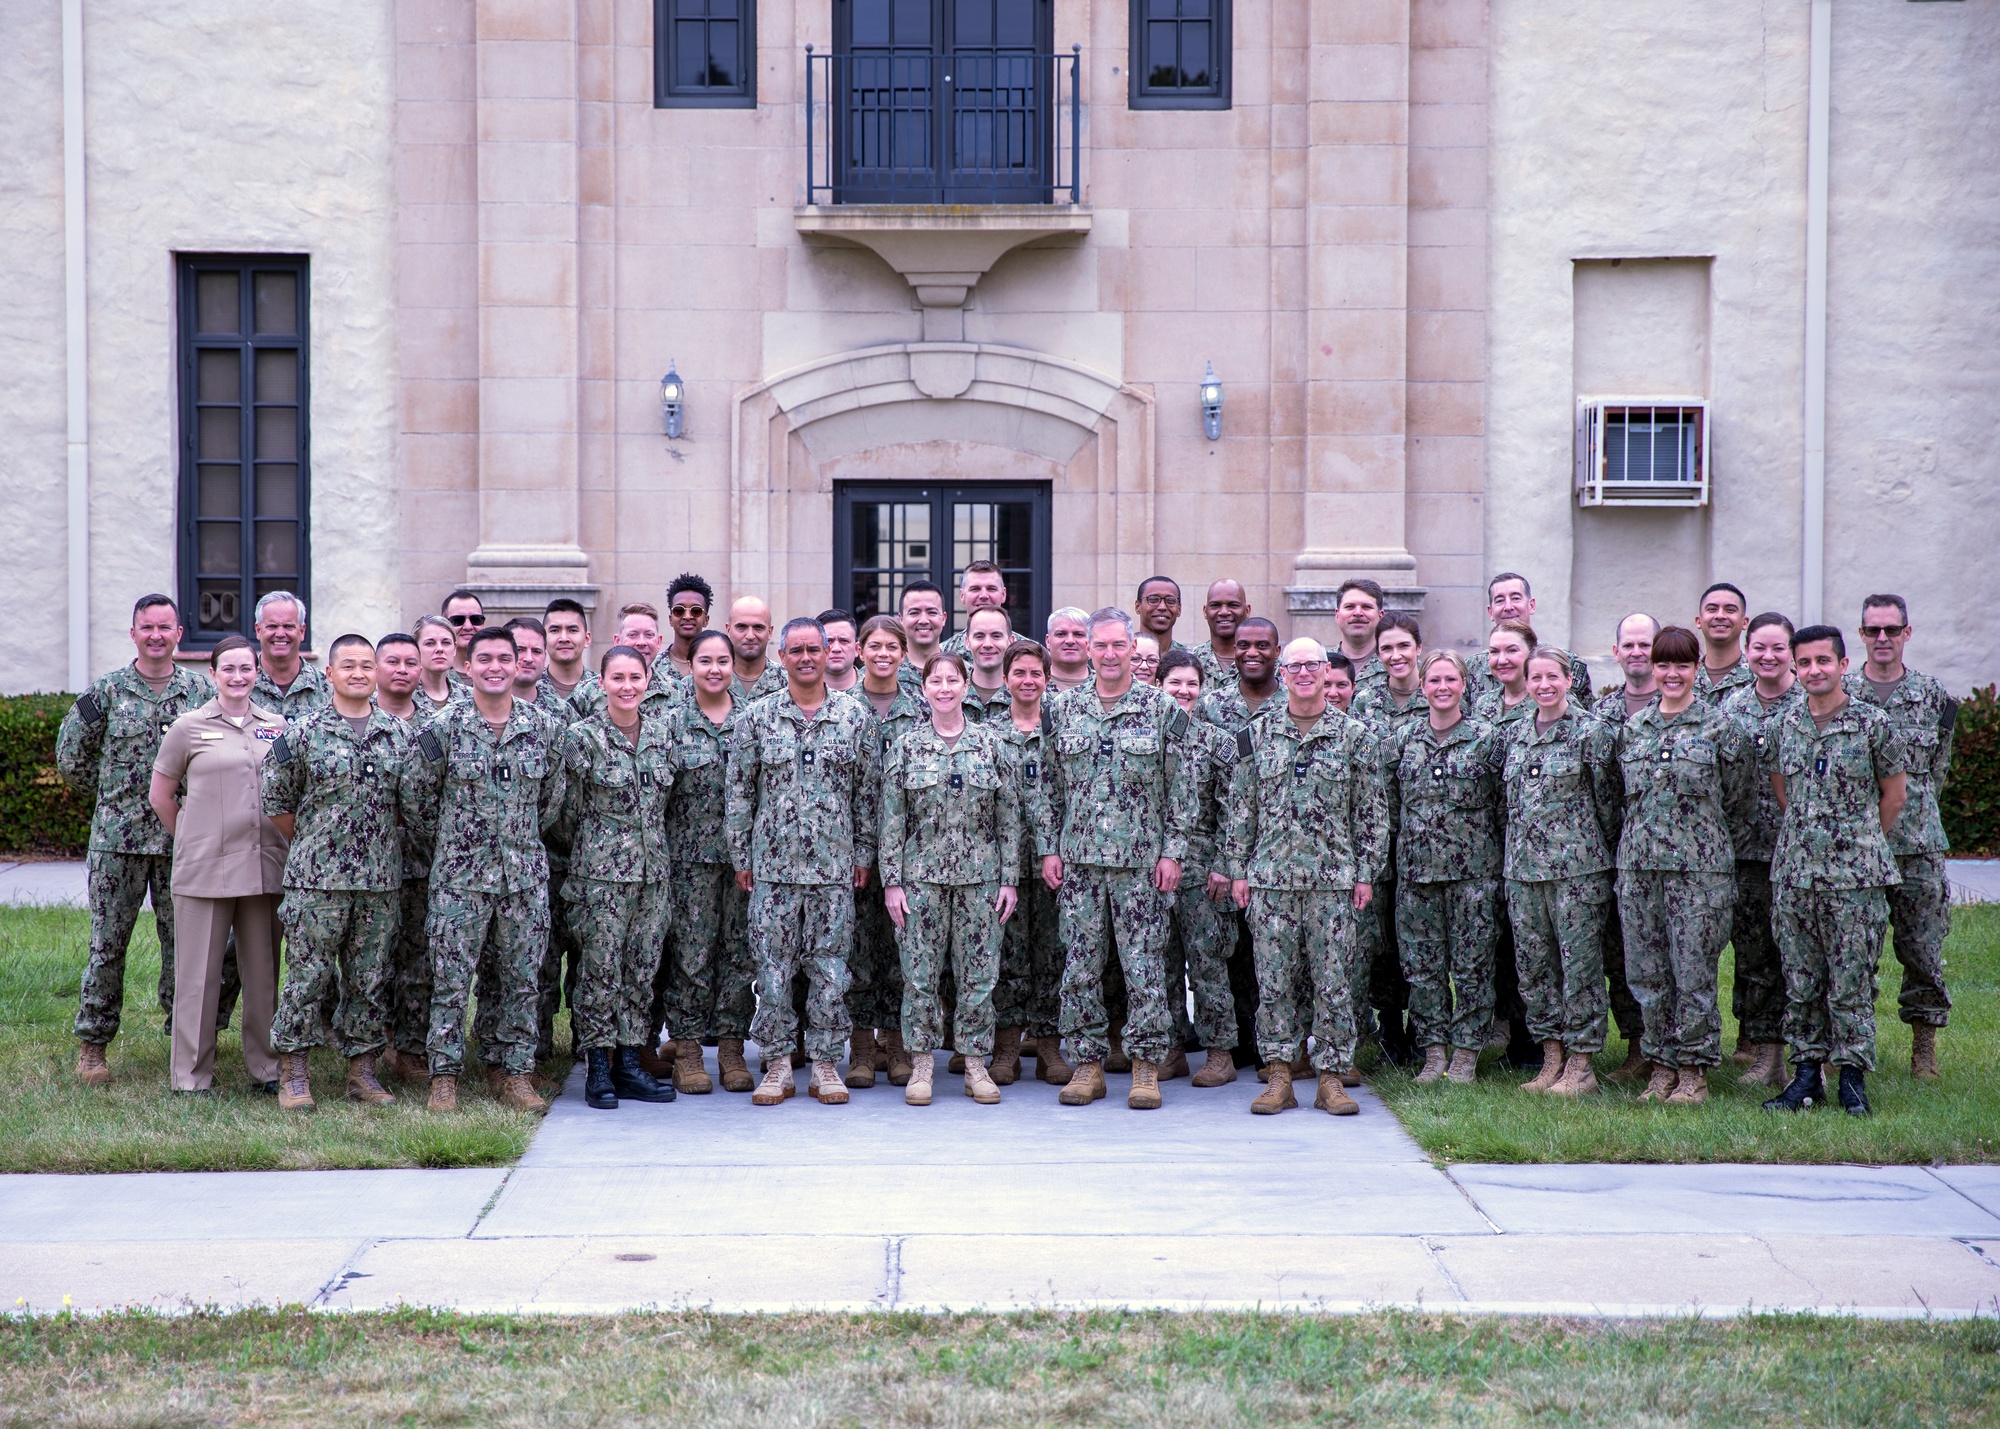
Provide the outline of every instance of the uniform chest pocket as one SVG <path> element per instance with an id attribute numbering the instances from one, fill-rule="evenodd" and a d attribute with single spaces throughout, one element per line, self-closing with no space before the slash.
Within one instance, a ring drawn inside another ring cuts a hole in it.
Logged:
<path id="1" fill-rule="evenodd" d="M 908 765 L 904 770 L 900 782 L 902 788 L 909 791 L 915 791 L 935 788 L 943 781 L 944 775 L 941 767 L 930 763 Z"/>
<path id="2" fill-rule="evenodd" d="M 985 759 L 973 760 L 962 769 L 963 784 L 970 789 L 985 791 L 997 790 L 1001 783 L 999 769 L 990 761 Z"/>
<path id="3" fill-rule="evenodd" d="M 1126 734 L 1116 737 L 1116 746 L 1119 753 L 1130 756 L 1157 756 L 1162 748 L 1158 734 Z"/>
<path id="4" fill-rule="evenodd" d="M 1277 745 L 1268 744 L 1258 749 L 1256 760 L 1256 772 L 1259 779 L 1274 779 L 1291 775 L 1293 762 L 1287 750 Z"/>
<path id="5" fill-rule="evenodd" d="M 509 763 L 521 779 L 538 780 L 546 777 L 548 766 L 547 754 L 541 748 L 532 748 L 517 753 L 509 760 L 503 760 L 500 767 L 505 769 Z"/>
<path id="6" fill-rule="evenodd" d="M 155 723 L 145 708 L 133 703 L 126 703 L 114 707 L 109 717 L 106 729 L 106 739 L 117 741 L 141 738 L 154 731 Z M 171 723 L 171 718 L 163 715 L 159 723 Z"/>
<path id="7" fill-rule="evenodd" d="M 320 743 L 313 747 L 308 760 L 308 770 L 315 779 L 344 779 L 352 777 L 357 763 L 356 751 L 344 744 Z"/>
<path id="8" fill-rule="evenodd" d="M 645 788 L 659 788 L 671 786 L 673 780 L 673 762 L 671 754 L 666 750 L 650 749 L 639 753 L 636 764 L 636 771 L 639 783 Z"/>
<path id="9" fill-rule="evenodd" d="M 621 791 L 628 789 L 636 782 L 636 773 L 633 768 L 622 763 L 616 763 L 594 772 L 593 779 L 596 784 L 607 789 Z"/>
<path id="10" fill-rule="evenodd" d="M 789 770 L 800 752 L 797 742 L 789 736 L 768 735 L 759 740 L 759 759 L 765 766 Z"/>
<path id="11" fill-rule="evenodd" d="M 699 769 L 717 762 L 718 754 L 713 745 L 703 741 L 692 741 L 683 743 L 677 747 L 674 757 L 676 763 L 683 769 Z"/>
<path id="12" fill-rule="evenodd" d="M 1717 761 L 1717 752 L 1714 743 L 1708 739 L 1690 736 L 1682 739 L 1673 747 L 1673 759 L 1678 763 L 1706 766 L 1713 766 Z"/>
<path id="13" fill-rule="evenodd" d="M 843 739 L 829 742 L 820 747 L 817 752 L 818 760 L 829 766 L 844 770 L 855 762 L 855 752 L 853 744 Z"/>
<path id="14" fill-rule="evenodd" d="M 1057 738 L 1057 753 L 1064 758 L 1077 758 L 1085 755 L 1093 748 L 1095 741 L 1088 733 L 1064 733 Z"/>
<path id="15" fill-rule="evenodd" d="M 453 781 L 468 784 L 482 782 L 488 779 L 492 772 L 492 762 L 489 756 L 482 754 L 454 755 L 451 762 L 449 776 Z"/>
<path id="16" fill-rule="evenodd" d="M 1908 754 L 1911 771 L 1917 773 L 1928 772 L 1935 758 L 1936 751 L 1940 743 L 1940 736 L 1935 728 L 1911 729 L 1899 731 Z"/>

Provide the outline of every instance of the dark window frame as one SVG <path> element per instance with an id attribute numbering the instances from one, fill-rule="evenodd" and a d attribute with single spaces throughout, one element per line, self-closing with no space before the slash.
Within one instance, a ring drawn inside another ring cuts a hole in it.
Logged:
<path id="1" fill-rule="evenodd" d="M 834 547 L 832 605 L 849 609 L 854 568 L 853 506 L 857 502 L 930 503 L 932 510 L 927 568 L 901 567 L 909 575 L 933 580 L 945 590 L 946 635 L 962 633 L 951 509 L 956 502 L 991 500 L 1023 502 L 1032 507 L 1025 620 L 1033 629 L 1017 629 L 1015 634 L 1041 641 L 1053 603 L 1053 483 L 1036 480 L 959 481 L 945 482 L 856 479 L 834 482 Z"/>
<path id="2" fill-rule="evenodd" d="M 1130 0 L 1129 13 L 1128 78 L 1128 108 L 1135 110 L 1228 110 L 1233 108 L 1231 90 L 1233 67 L 1233 0 L 1213 0 L 1215 15 L 1211 21 L 1211 65 L 1215 83 L 1204 89 L 1155 89 L 1148 84 L 1145 52 L 1147 0 Z"/>
<path id="3" fill-rule="evenodd" d="M 757 105 L 757 0 L 739 0 L 742 10 L 739 20 L 739 57 L 744 81 L 739 87 L 683 89 L 675 85 L 677 21 L 674 13 L 682 0 L 653 0 L 655 93 L 655 108 L 754 109 Z M 714 23 L 707 17 L 693 17 L 706 23 Z"/>
<path id="4" fill-rule="evenodd" d="M 178 571 L 176 582 L 186 630 L 184 648 L 204 650 L 229 633 L 250 634 L 260 578 L 256 568 L 258 464 L 292 465 L 260 457 L 257 442 L 256 354 L 264 351 L 294 351 L 297 355 L 295 400 L 263 404 L 296 407 L 294 515 L 269 518 L 296 522 L 296 572 L 283 577 L 283 586 L 311 606 L 310 259 L 305 254 L 177 253 L 176 348 L 180 426 L 176 516 Z M 239 503 L 235 519 L 241 523 L 237 620 L 227 628 L 204 629 L 201 620 L 201 410 L 199 359 L 202 351 L 239 353 L 237 374 Z M 283 272 L 295 278 L 295 334 L 261 334 L 255 331 L 255 276 Z M 200 275 L 230 271 L 238 278 L 239 324 L 235 334 L 201 331 L 197 286 Z"/>

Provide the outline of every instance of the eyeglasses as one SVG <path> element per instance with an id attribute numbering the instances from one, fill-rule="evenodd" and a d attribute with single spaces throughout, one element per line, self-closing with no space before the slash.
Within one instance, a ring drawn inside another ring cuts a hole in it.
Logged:
<path id="1" fill-rule="evenodd" d="M 1902 624 L 1890 626 L 1872 626 L 1864 624 L 1860 629 L 1860 633 L 1871 639 L 1893 638 L 1902 634 L 1907 627 Z"/>
<path id="2" fill-rule="evenodd" d="M 692 618 L 706 614 L 706 607 L 700 607 L 689 605 L 675 605 L 670 607 L 670 616 L 677 618 Z"/>
<path id="3" fill-rule="evenodd" d="M 483 613 L 475 613 L 471 614 L 461 613 L 450 615 L 445 617 L 450 624 L 455 627 L 460 627 L 468 624 L 475 627 L 481 627 L 485 624 L 486 618 Z"/>
<path id="4" fill-rule="evenodd" d="M 1328 668 L 1329 661 L 1298 661 L 1280 665 L 1280 670 L 1285 674 L 1296 677 L 1307 675 Z"/>

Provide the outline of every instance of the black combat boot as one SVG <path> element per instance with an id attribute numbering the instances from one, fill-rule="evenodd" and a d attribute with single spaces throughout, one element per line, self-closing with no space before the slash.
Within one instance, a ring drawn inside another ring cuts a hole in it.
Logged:
<path id="1" fill-rule="evenodd" d="M 1843 1110 L 1851 1116 L 1866 1116 L 1872 1114 L 1865 1087 L 1865 1073 L 1861 1068 L 1842 1065 L 1839 1069 L 1838 1100 Z"/>
<path id="2" fill-rule="evenodd" d="M 616 1109 L 619 1105 L 619 1099 L 612 1075 L 610 1050 L 603 1048 L 593 1048 L 586 1052 L 585 1104 L 594 1109 Z"/>
<path id="3" fill-rule="evenodd" d="M 675 1101 L 677 1093 L 674 1087 L 659 1081 L 645 1069 L 640 1060 L 639 1048 L 635 1046 L 617 1047 L 611 1077 L 618 1097 L 649 1103 L 665 1103 Z"/>
<path id="4" fill-rule="evenodd" d="M 1819 1064 L 1815 1062 L 1800 1062 L 1795 1064 L 1796 1072 L 1792 1081 L 1779 1095 L 1763 1102 L 1762 1106 L 1765 1110 L 1798 1112 L 1812 1109 L 1825 1101 L 1825 1091 Z"/>

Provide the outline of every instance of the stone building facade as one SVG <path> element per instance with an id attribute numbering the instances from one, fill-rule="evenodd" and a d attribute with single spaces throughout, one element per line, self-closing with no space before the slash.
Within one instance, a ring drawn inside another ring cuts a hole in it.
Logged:
<path id="1" fill-rule="evenodd" d="M 1759 608 L 1852 621 L 1867 590 L 1905 592 L 1922 635 L 1910 658 L 1962 687 L 2000 671 L 2000 506 L 1987 490 L 2000 466 L 2000 250 L 1996 250 L 2000 0 L 890 0 L 190 0 L 168 12 L 127 0 L 8 5 L 0 192 L 11 281 L 0 286 L 0 416 L 9 430 L 0 688 L 59 688 L 120 659 L 131 596 L 154 588 L 187 594 L 215 630 L 240 619 L 265 570 L 305 584 L 318 637 L 401 628 L 460 583 L 515 611 L 570 592 L 603 613 L 696 569 L 729 596 L 764 594 L 782 617 L 890 592 L 886 582 L 1008 546 L 1024 606 L 1127 604 L 1144 575 L 1177 577 L 1193 611 L 1208 580 L 1231 575 L 1289 632 L 1325 632 L 1330 592 L 1350 574 L 1380 579 L 1440 643 L 1480 642 L 1484 577 L 1501 568 L 1531 575 L 1543 636 L 1600 655 L 1629 609 L 1686 619 L 1710 580 L 1733 579 Z M 1674 465 L 1670 505 L 1578 500 L 1578 418 L 1596 405 L 1601 449 L 1647 434 L 1647 479 Z M 242 266 L 243 334 L 217 336 L 189 316 L 200 281 Z M 303 275 L 298 335 L 264 335 L 260 256 Z M 296 358 L 296 414 L 250 382 Z M 1224 387 L 1219 435 L 1207 436 L 1198 388 L 1210 366 Z M 664 434 L 661 374 L 685 379 L 680 436 Z M 1823 506 L 1813 481 L 1813 389 L 1824 391 Z M 1160 94 L 1162 15 L 1187 53 Z M 691 71 L 667 31 L 719 47 Z M 227 401 L 203 388 L 210 370 L 245 374 Z"/>

